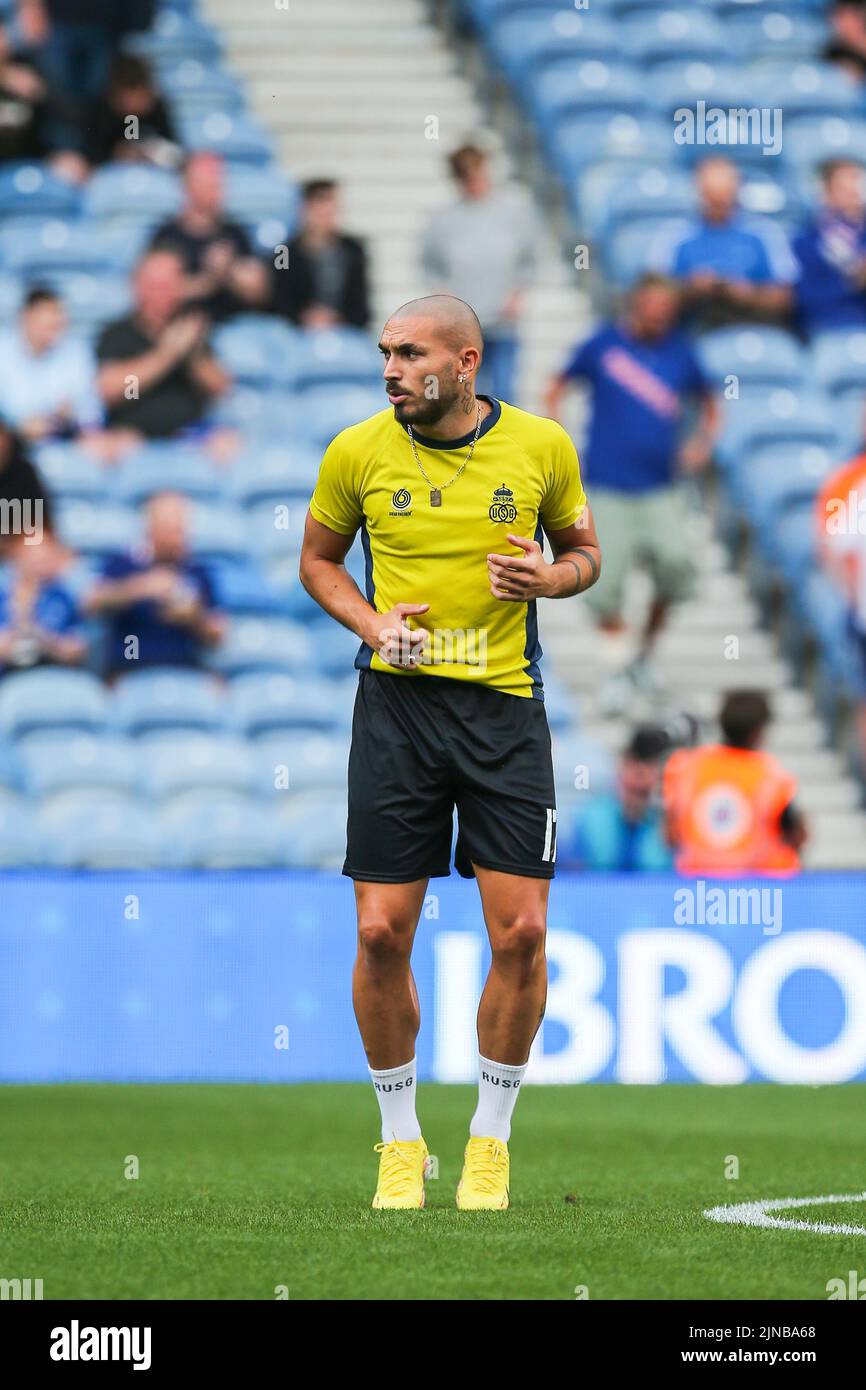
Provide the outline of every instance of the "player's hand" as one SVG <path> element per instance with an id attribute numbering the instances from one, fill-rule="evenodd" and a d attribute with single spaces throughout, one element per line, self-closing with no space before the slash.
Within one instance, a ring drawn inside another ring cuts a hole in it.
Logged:
<path id="1" fill-rule="evenodd" d="M 552 592 L 551 577 L 552 565 L 545 561 L 541 546 L 534 540 L 509 534 L 507 540 L 524 551 L 521 556 L 490 554 L 487 557 L 491 594 L 502 601 L 527 602 L 536 598 L 549 596 Z"/>
<path id="2" fill-rule="evenodd" d="M 428 611 L 429 604 L 398 603 L 388 612 L 377 617 L 371 645 L 383 661 L 390 665 L 404 669 L 414 669 L 419 665 L 424 648 L 429 638 L 429 632 L 424 627 L 410 628 L 404 619 L 410 616 L 416 616 Z"/>

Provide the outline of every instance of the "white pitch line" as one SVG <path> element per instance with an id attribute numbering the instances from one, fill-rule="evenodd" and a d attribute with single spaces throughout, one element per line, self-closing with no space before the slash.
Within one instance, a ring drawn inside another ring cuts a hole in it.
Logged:
<path id="1" fill-rule="evenodd" d="M 771 1211 L 815 1206 L 819 1205 L 866 1201 L 866 1192 L 856 1194 L 834 1195 L 801 1198 L 766 1199 L 725 1206 L 719 1206 L 704 1210 L 703 1216 L 716 1222 L 782 1229 L 810 1231 L 823 1234 L 866 1235 L 866 1226 L 837 1223 L 810 1222 L 780 1219 L 766 1214 Z"/>

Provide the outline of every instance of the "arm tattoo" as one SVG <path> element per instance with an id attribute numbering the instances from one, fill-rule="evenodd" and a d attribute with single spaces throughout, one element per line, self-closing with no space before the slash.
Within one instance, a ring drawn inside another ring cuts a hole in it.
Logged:
<path id="1" fill-rule="evenodd" d="M 574 568 L 578 578 L 578 585 L 576 593 L 580 593 L 586 588 L 590 587 L 596 582 L 599 572 L 598 566 L 595 556 L 587 549 L 578 547 L 562 558 Z M 591 576 L 585 585 L 584 578 L 577 563 L 569 557 L 572 555 L 580 555 L 587 560 L 591 568 Z"/>

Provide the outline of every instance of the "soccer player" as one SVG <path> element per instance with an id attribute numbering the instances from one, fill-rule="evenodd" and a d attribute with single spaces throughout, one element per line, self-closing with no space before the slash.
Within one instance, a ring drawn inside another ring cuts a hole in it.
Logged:
<path id="1" fill-rule="evenodd" d="M 457 871 L 477 879 L 493 958 L 478 1012 L 479 1092 L 456 1200 L 460 1209 L 502 1209 L 508 1205 L 510 1120 L 546 999 L 545 933 L 547 900 L 556 854 L 556 815 L 550 739 L 543 701 L 535 602 L 580 593 L 599 577 L 600 552 L 572 441 L 559 424 L 474 392 L 483 346 L 479 320 L 465 301 L 438 294 L 405 304 L 387 321 L 380 342 L 389 408 L 338 434 L 325 453 L 307 518 L 299 575 L 308 591 L 327 612 L 359 636 L 358 681 L 349 764 L 348 846 L 343 872 L 355 881 L 359 949 L 353 979 L 354 1006 L 380 1108 L 382 1129 L 376 1208 L 422 1207 L 427 1150 L 415 1111 L 418 1000 L 409 959 L 428 880 L 450 872 L 453 811 L 458 810 Z M 350 578 L 343 561 L 359 528 L 366 559 L 366 598 Z M 542 553 L 546 533 L 555 557 L 551 564 Z"/>

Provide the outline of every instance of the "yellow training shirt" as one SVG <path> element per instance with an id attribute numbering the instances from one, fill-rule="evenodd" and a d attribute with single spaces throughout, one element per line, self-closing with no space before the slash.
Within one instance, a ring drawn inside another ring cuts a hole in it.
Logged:
<path id="1" fill-rule="evenodd" d="M 399 602 L 430 604 L 428 612 L 406 620 L 410 628 L 425 627 L 432 636 L 419 666 L 413 670 L 392 667 L 363 643 L 354 665 L 415 679 L 435 675 L 475 681 L 511 695 L 543 698 L 535 600 L 525 603 L 497 600 L 490 592 L 486 555 L 523 553 L 505 539 L 509 533 L 542 541 L 541 525 L 555 531 L 576 523 L 586 504 L 576 450 L 560 424 L 493 400 L 491 414 L 484 419 L 472 460 L 451 487 L 444 486 L 465 460 L 475 431 L 445 445 L 413 430 L 422 465 L 435 486 L 442 489 L 442 506 L 431 506 L 430 488 L 415 463 L 407 430 L 396 420 L 391 406 L 338 434 L 326 451 L 309 509 L 314 519 L 335 532 L 351 536 L 360 528 L 366 563 L 366 598 L 382 614 Z"/>

